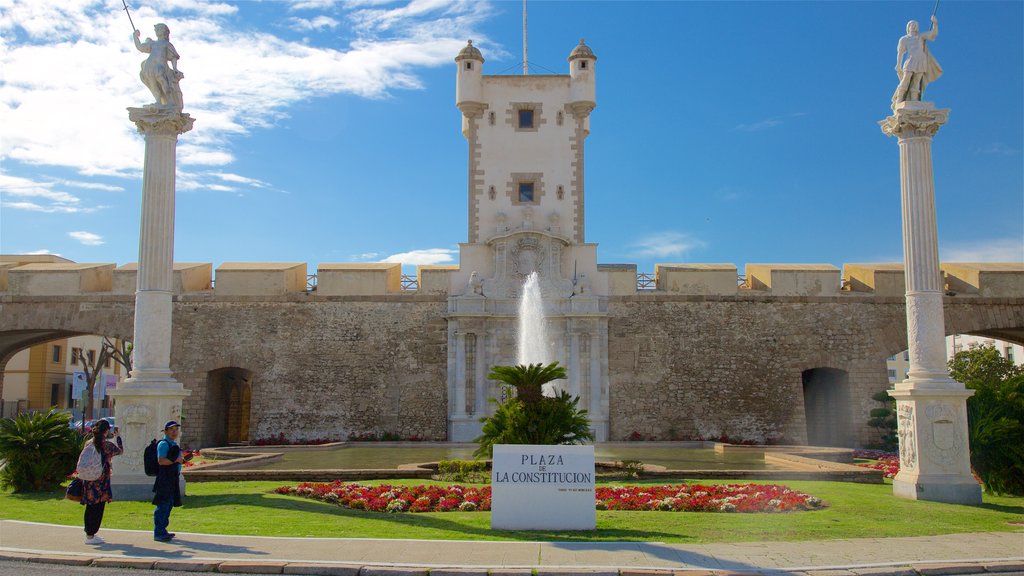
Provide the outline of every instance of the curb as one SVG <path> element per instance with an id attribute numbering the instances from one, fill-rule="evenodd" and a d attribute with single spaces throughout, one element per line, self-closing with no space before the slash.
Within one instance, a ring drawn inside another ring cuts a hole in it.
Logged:
<path id="1" fill-rule="evenodd" d="M 248 574 L 290 574 L 324 576 L 665 576 L 946 576 L 1024 572 L 1024 561 L 1018 560 L 976 563 L 911 563 L 866 567 L 830 567 L 826 569 L 732 571 L 697 569 L 634 569 L 557 567 L 539 566 L 534 568 L 466 567 L 435 568 L 379 565 L 346 565 L 310 562 L 215 560 L 172 560 L 115 556 L 83 556 L 0 551 L 0 560 L 63 565 L 150 570 L 162 570 Z"/>

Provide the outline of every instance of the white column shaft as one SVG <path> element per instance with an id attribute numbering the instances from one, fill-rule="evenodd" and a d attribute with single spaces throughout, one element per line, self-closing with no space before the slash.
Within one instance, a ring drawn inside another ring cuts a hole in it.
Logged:
<path id="1" fill-rule="evenodd" d="M 466 388 L 466 348 L 465 344 L 466 336 L 464 332 L 459 332 L 456 336 L 456 371 L 454 409 L 454 416 L 460 417 L 465 416 L 466 400 L 465 394 Z"/>
<path id="2" fill-rule="evenodd" d="M 474 413 L 477 417 L 483 415 L 486 408 L 486 399 L 485 394 L 487 373 L 486 344 L 486 334 L 477 332 L 476 337 L 475 359 L 476 363 L 475 378 L 475 397 Z"/>

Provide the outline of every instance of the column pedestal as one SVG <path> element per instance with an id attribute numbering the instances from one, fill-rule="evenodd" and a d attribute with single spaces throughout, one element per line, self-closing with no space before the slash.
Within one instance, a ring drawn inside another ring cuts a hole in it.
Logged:
<path id="1" fill-rule="evenodd" d="M 178 135 L 191 130 L 194 121 L 190 116 L 169 108 L 147 106 L 143 108 L 129 108 L 129 116 L 145 139 L 145 151 L 139 248 L 139 259 L 133 343 L 133 369 L 129 378 L 109 394 L 116 399 L 117 422 L 123 437 L 126 452 L 115 461 L 112 488 L 117 500 L 148 500 L 152 498 L 153 479 L 144 475 L 143 452 L 152 439 L 161 439 L 163 423 L 170 420 L 181 421 L 182 400 L 190 394 L 173 376 L 170 365 L 172 331 L 173 261 L 176 149 Z M 182 427 L 182 436 L 186 435 L 186 422 Z"/>
<path id="2" fill-rule="evenodd" d="M 939 266 L 934 185 L 931 154 L 931 139 L 948 118 L 949 109 L 936 109 L 931 102 L 908 101 L 897 104 L 893 115 L 880 122 L 883 133 L 899 140 L 908 346 L 911 364 L 907 378 L 888 393 L 896 399 L 901 471 L 894 480 L 894 495 L 905 498 L 967 504 L 981 503 L 981 488 L 971 475 L 966 408 L 966 400 L 974 393 L 949 377 L 946 361 L 942 278 Z"/>

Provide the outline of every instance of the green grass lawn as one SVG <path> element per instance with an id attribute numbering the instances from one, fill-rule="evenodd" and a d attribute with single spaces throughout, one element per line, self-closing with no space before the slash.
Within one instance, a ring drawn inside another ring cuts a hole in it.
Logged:
<path id="1" fill-rule="evenodd" d="M 829 482 L 793 481 L 777 483 L 823 499 L 828 509 L 790 513 L 762 514 L 598 511 L 596 532 L 532 531 L 493 531 L 489 529 L 490 512 L 469 512 L 388 514 L 350 510 L 308 499 L 271 493 L 282 482 L 209 482 L 189 484 L 184 507 L 173 510 L 170 530 L 189 532 L 273 536 L 391 538 L 477 540 L 651 541 L 692 543 L 914 536 L 969 532 L 1024 530 L 1024 498 L 985 496 L 982 506 L 964 506 L 893 498 L 891 484 L 877 485 Z M 63 499 L 63 492 L 24 494 L 0 493 L 0 518 L 73 525 L 82 524 L 83 507 Z M 115 502 L 107 506 L 103 527 L 147 530 L 152 528 L 152 505 L 144 502 Z M 634 481 L 630 484 L 677 484 L 681 481 Z M 390 484 L 420 484 L 424 481 L 395 481 Z"/>

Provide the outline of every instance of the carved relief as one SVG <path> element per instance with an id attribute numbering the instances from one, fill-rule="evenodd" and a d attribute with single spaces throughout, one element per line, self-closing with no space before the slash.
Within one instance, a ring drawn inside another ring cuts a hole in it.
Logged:
<path id="1" fill-rule="evenodd" d="M 949 109 L 933 109 L 927 108 L 923 109 L 905 108 L 897 110 L 895 114 L 879 122 L 882 132 L 888 136 L 896 136 L 900 138 L 927 137 L 931 138 L 948 119 Z"/>
<path id="2" fill-rule="evenodd" d="M 901 469 L 913 470 L 917 468 L 917 456 L 916 449 L 915 428 L 914 407 L 912 403 L 908 402 L 898 402 L 897 411 L 898 434 Z"/>
<path id="3" fill-rule="evenodd" d="M 954 409 L 950 406 L 942 404 L 934 404 L 927 407 L 925 411 L 925 419 L 926 423 L 922 428 L 922 450 L 925 456 L 932 462 L 938 465 L 946 467 L 956 464 L 961 458 L 964 445 L 964 440 L 961 433 L 961 424 Z"/>

